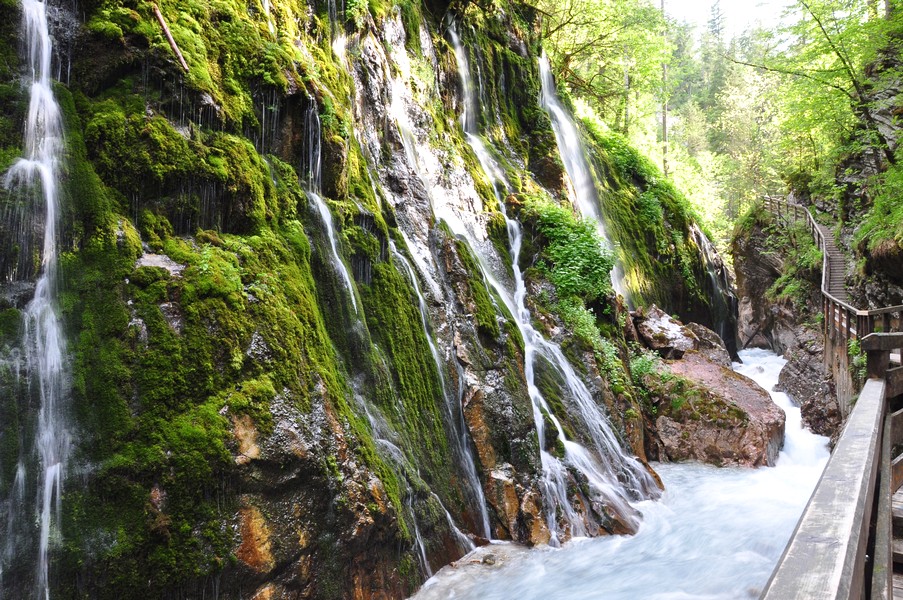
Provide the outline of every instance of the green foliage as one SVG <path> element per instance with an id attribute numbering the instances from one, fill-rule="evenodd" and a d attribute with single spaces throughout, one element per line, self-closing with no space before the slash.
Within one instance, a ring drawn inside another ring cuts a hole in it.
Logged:
<path id="1" fill-rule="evenodd" d="M 588 220 L 578 218 L 568 209 L 538 197 L 527 197 L 522 212 L 522 218 L 531 222 L 544 241 L 541 257 L 545 262 L 545 268 L 550 280 L 556 287 L 561 297 L 575 296 L 584 302 L 590 302 L 603 298 L 612 293 L 610 274 L 615 258 L 604 248 L 604 242 L 599 236 L 593 223 Z"/>
<path id="2" fill-rule="evenodd" d="M 784 257 L 784 270 L 780 277 L 775 281 L 766 293 L 772 300 L 789 300 L 800 310 L 806 308 L 812 297 L 820 288 L 820 283 L 823 255 L 805 225 L 798 222 L 788 227 L 777 224 L 765 230 L 769 233 L 768 244 L 771 251 L 781 253 Z"/>
<path id="3" fill-rule="evenodd" d="M 860 384 L 865 381 L 867 374 L 867 355 L 862 349 L 861 344 L 859 339 L 850 339 L 848 342 L 847 354 L 849 359 L 850 371 L 855 381 Z"/>
<path id="4" fill-rule="evenodd" d="M 855 232 L 853 242 L 863 254 L 871 255 L 894 254 L 903 254 L 903 193 L 903 166 L 896 164 L 889 167 L 885 173 L 874 177 L 874 202 Z"/>
<path id="5" fill-rule="evenodd" d="M 221 119 L 234 124 L 256 124 L 257 120 L 250 91 L 251 85 L 263 85 L 284 91 L 301 80 L 296 67 L 302 55 L 294 44 L 306 19 L 299 19 L 294 16 L 305 14 L 301 4 L 293 0 L 273 0 L 270 15 L 250 10 L 247 5 L 229 0 L 212 4 L 202 0 L 175 3 L 163 1 L 158 3 L 174 39 L 190 68 L 185 76 L 187 85 L 198 95 L 206 93 L 221 110 Z M 115 48 L 122 38 L 139 37 L 148 46 L 151 55 L 176 67 L 176 60 L 149 3 L 130 3 L 122 7 L 108 0 L 91 4 L 88 19 L 88 30 Z M 278 35 L 269 34 L 268 26 L 279 23 Z"/>
<path id="6" fill-rule="evenodd" d="M 543 36 L 553 70 L 559 74 L 559 84 L 566 86 L 571 92 L 588 101 L 608 123 L 616 124 L 621 131 L 629 129 L 629 114 L 635 107 L 633 96 L 655 94 L 661 86 L 661 64 L 666 61 L 671 49 L 668 38 L 664 37 L 665 21 L 660 11 L 650 3 L 637 0 L 617 0 L 563 1 L 543 0 L 538 7 L 547 15 L 543 22 Z M 630 82 L 625 89 L 624 80 Z"/>

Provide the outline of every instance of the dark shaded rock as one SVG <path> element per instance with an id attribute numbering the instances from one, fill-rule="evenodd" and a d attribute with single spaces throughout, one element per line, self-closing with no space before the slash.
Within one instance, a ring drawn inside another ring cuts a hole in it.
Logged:
<path id="1" fill-rule="evenodd" d="M 719 335 L 713 331 L 699 324 L 690 322 L 685 327 L 688 329 L 697 337 L 697 351 L 709 360 L 726 368 L 731 368 L 732 363 L 731 358 L 725 343 Z"/>
<path id="2" fill-rule="evenodd" d="M 833 384 L 830 374 L 824 365 L 824 344 L 821 336 L 803 327 L 799 331 L 800 337 L 796 345 L 787 349 L 784 356 L 789 361 L 780 373 L 777 390 L 786 392 L 801 409 L 804 422 L 815 433 L 831 437 L 839 430 L 842 419 L 833 389 Z"/>

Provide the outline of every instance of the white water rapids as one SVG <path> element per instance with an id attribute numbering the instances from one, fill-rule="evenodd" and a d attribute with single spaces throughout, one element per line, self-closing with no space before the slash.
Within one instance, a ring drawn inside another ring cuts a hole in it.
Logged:
<path id="1" fill-rule="evenodd" d="M 493 544 L 480 549 L 439 572 L 413 598 L 417 600 L 460 599 L 500 600 L 579 599 L 729 600 L 757 597 L 781 554 L 828 459 L 827 439 L 802 428 L 799 408 L 792 406 L 787 394 L 772 392 L 773 399 L 787 414 L 785 445 L 775 468 L 719 468 L 693 463 L 655 465 L 667 488 L 661 500 L 636 503 L 644 517 L 637 535 L 575 540 L 560 549 L 545 548 L 530 551 L 512 544 Z M 743 363 L 734 367 L 767 389 L 772 389 L 786 360 L 766 350 L 747 350 L 740 353 Z M 488 554 L 494 564 L 483 564 Z"/>

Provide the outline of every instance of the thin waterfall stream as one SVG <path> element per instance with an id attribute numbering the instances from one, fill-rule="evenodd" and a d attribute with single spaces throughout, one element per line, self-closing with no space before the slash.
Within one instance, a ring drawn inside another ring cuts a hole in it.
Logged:
<path id="1" fill-rule="evenodd" d="M 20 399 L 24 411 L 34 396 L 39 402 L 35 433 L 19 432 L 25 436 L 33 435 L 33 447 L 21 443 L 16 476 L 6 503 L 8 507 L 5 547 L 0 567 L 14 561 L 31 562 L 35 568 L 35 597 L 49 599 L 50 551 L 61 540 L 60 523 L 63 483 L 70 450 L 70 434 L 67 413 L 69 394 L 63 329 L 56 305 L 58 269 L 59 169 L 63 149 L 61 112 L 53 94 L 51 77 L 52 47 L 45 3 L 35 0 L 23 0 L 24 25 L 30 81 L 30 97 L 24 135 L 24 156 L 15 162 L 4 179 L 4 186 L 14 194 L 21 193 L 43 209 L 43 239 L 40 274 L 32 300 L 26 306 L 23 319 L 23 343 L 27 384 L 23 386 L 26 397 Z M 34 504 L 29 503 L 29 494 L 33 494 Z"/>
<path id="2" fill-rule="evenodd" d="M 644 518 L 637 535 L 578 540 L 558 549 L 549 548 L 530 550 L 510 543 L 498 543 L 479 549 L 457 567 L 445 567 L 413 597 L 417 600 L 489 600 L 567 598 L 602 598 L 614 600 L 699 598 L 709 600 L 756 598 L 772 572 L 829 458 L 828 439 L 804 429 L 799 409 L 785 393 L 771 392 L 772 398 L 787 414 L 785 444 L 775 467 L 749 468 L 721 468 L 695 463 L 655 464 L 667 488 L 661 500 L 635 503 Z M 744 364 L 733 364 L 736 371 L 752 378 L 766 390 L 772 390 L 786 361 L 768 350 L 753 349 L 739 352 Z M 490 553 L 493 560 L 481 560 Z"/>
<path id="3" fill-rule="evenodd" d="M 461 121 L 467 139 L 490 181 L 507 228 L 515 289 L 508 290 L 491 271 L 488 259 L 482 255 L 467 226 L 462 228 L 460 218 L 445 218 L 455 234 L 472 242 L 487 281 L 496 291 L 514 317 L 524 341 L 524 364 L 529 393 L 532 401 L 535 426 L 540 441 L 546 521 L 551 536 L 550 543 L 556 545 L 568 537 L 592 535 L 587 522 L 591 522 L 591 515 L 579 515 L 568 494 L 569 469 L 575 469 L 589 482 L 593 496 L 636 527 L 635 512 L 630 505 L 631 500 L 653 497 L 658 493 L 656 485 L 639 461 L 625 453 L 601 410 L 558 346 L 547 340 L 533 327 L 531 315 L 525 304 L 526 289 L 519 264 L 522 233 L 519 223 L 509 217 L 499 189 L 507 190 L 508 186 L 501 174 L 502 170 L 494 160 L 479 135 L 477 113 L 477 100 L 466 53 L 453 23 L 448 29 L 461 77 L 465 103 Z M 551 409 L 536 383 L 536 367 L 539 360 L 545 361 L 559 376 L 579 416 L 585 424 L 593 443 L 590 450 L 567 438 L 561 423 Z M 543 447 L 547 417 L 556 429 L 555 435 L 564 449 L 564 459 L 558 458 Z M 405 139 L 410 139 L 410 133 L 405 133 L 403 116 L 396 113 Z M 416 155 L 409 149 L 409 160 L 416 166 Z M 561 530 L 559 518 L 564 520 L 567 530 Z"/>
<path id="4" fill-rule="evenodd" d="M 310 98 L 304 121 L 305 149 L 305 156 L 306 162 L 301 165 L 302 177 L 305 181 L 305 192 L 316 210 L 326 230 L 327 238 L 331 252 L 331 261 L 336 273 L 340 277 L 350 299 L 355 313 L 359 313 L 353 283 L 347 267 L 342 259 L 338 248 L 333 217 L 325 201 L 321 196 L 322 166 L 322 152 L 321 125 L 316 103 Z"/>
<path id="5" fill-rule="evenodd" d="M 470 442 L 460 405 L 461 393 L 456 398 L 449 393 L 442 359 L 429 325 L 429 314 L 425 298 L 421 289 L 415 270 L 406 257 L 399 252 L 394 242 L 390 240 L 390 249 L 394 258 L 401 264 L 411 281 L 418 299 L 421 321 L 434 362 L 438 371 L 446 410 L 446 417 L 450 425 L 454 429 L 456 457 L 463 469 L 468 483 L 469 490 L 473 496 L 472 503 L 477 509 L 481 526 L 483 530 L 481 534 L 488 539 L 492 536 L 486 499 L 476 469 L 474 457 L 470 447 Z"/>
<path id="6" fill-rule="evenodd" d="M 580 135 L 569 113 L 561 104 L 558 98 L 548 58 L 544 53 L 539 62 L 541 85 L 541 104 L 550 117 L 558 146 L 560 155 L 572 187 L 575 204 L 584 218 L 590 219 L 596 224 L 597 230 L 608 245 L 608 249 L 615 252 L 616 261 L 611 277 L 613 288 L 631 305 L 631 300 L 624 271 L 617 257 L 616 249 L 606 227 L 604 216 Z"/>

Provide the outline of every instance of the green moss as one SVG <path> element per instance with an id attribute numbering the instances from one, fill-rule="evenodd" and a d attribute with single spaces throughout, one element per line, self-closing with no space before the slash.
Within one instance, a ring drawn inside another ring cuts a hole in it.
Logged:
<path id="1" fill-rule="evenodd" d="M 448 443 L 441 414 L 444 392 L 423 328 L 413 289 L 390 263 L 373 264 L 372 284 L 361 286 L 364 307 L 374 343 L 380 348 L 388 364 L 389 385 L 377 385 L 377 399 L 384 415 L 395 424 L 394 430 L 400 432 L 408 441 L 407 448 L 417 459 L 417 464 L 430 466 L 423 474 L 447 492 L 451 473 Z"/>
<path id="2" fill-rule="evenodd" d="M 19 336 L 21 328 L 21 316 L 20 311 L 14 308 L 0 309 L 0 348 L 8 344 L 12 344 Z"/>
<path id="3" fill-rule="evenodd" d="M 481 272 L 474 258 L 466 244 L 460 240 L 455 241 L 457 252 L 469 276 L 470 296 L 473 300 L 475 309 L 474 316 L 479 333 L 491 339 L 497 338 L 500 333 L 497 316 L 497 312 L 486 285 L 482 278 Z"/>
<path id="4" fill-rule="evenodd" d="M 550 280 L 556 287 L 562 297 L 578 297 L 585 302 L 591 302 L 608 295 L 612 292 L 610 274 L 614 264 L 612 255 L 604 250 L 604 242 L 599 236 L 593 223 L 587 220 L 576 218 L 570 210 L 539 197 L 526 196 L 520 216 L 541 238 L 542 251 L 540 255 L 546 264 L 545 270 Z"/>

